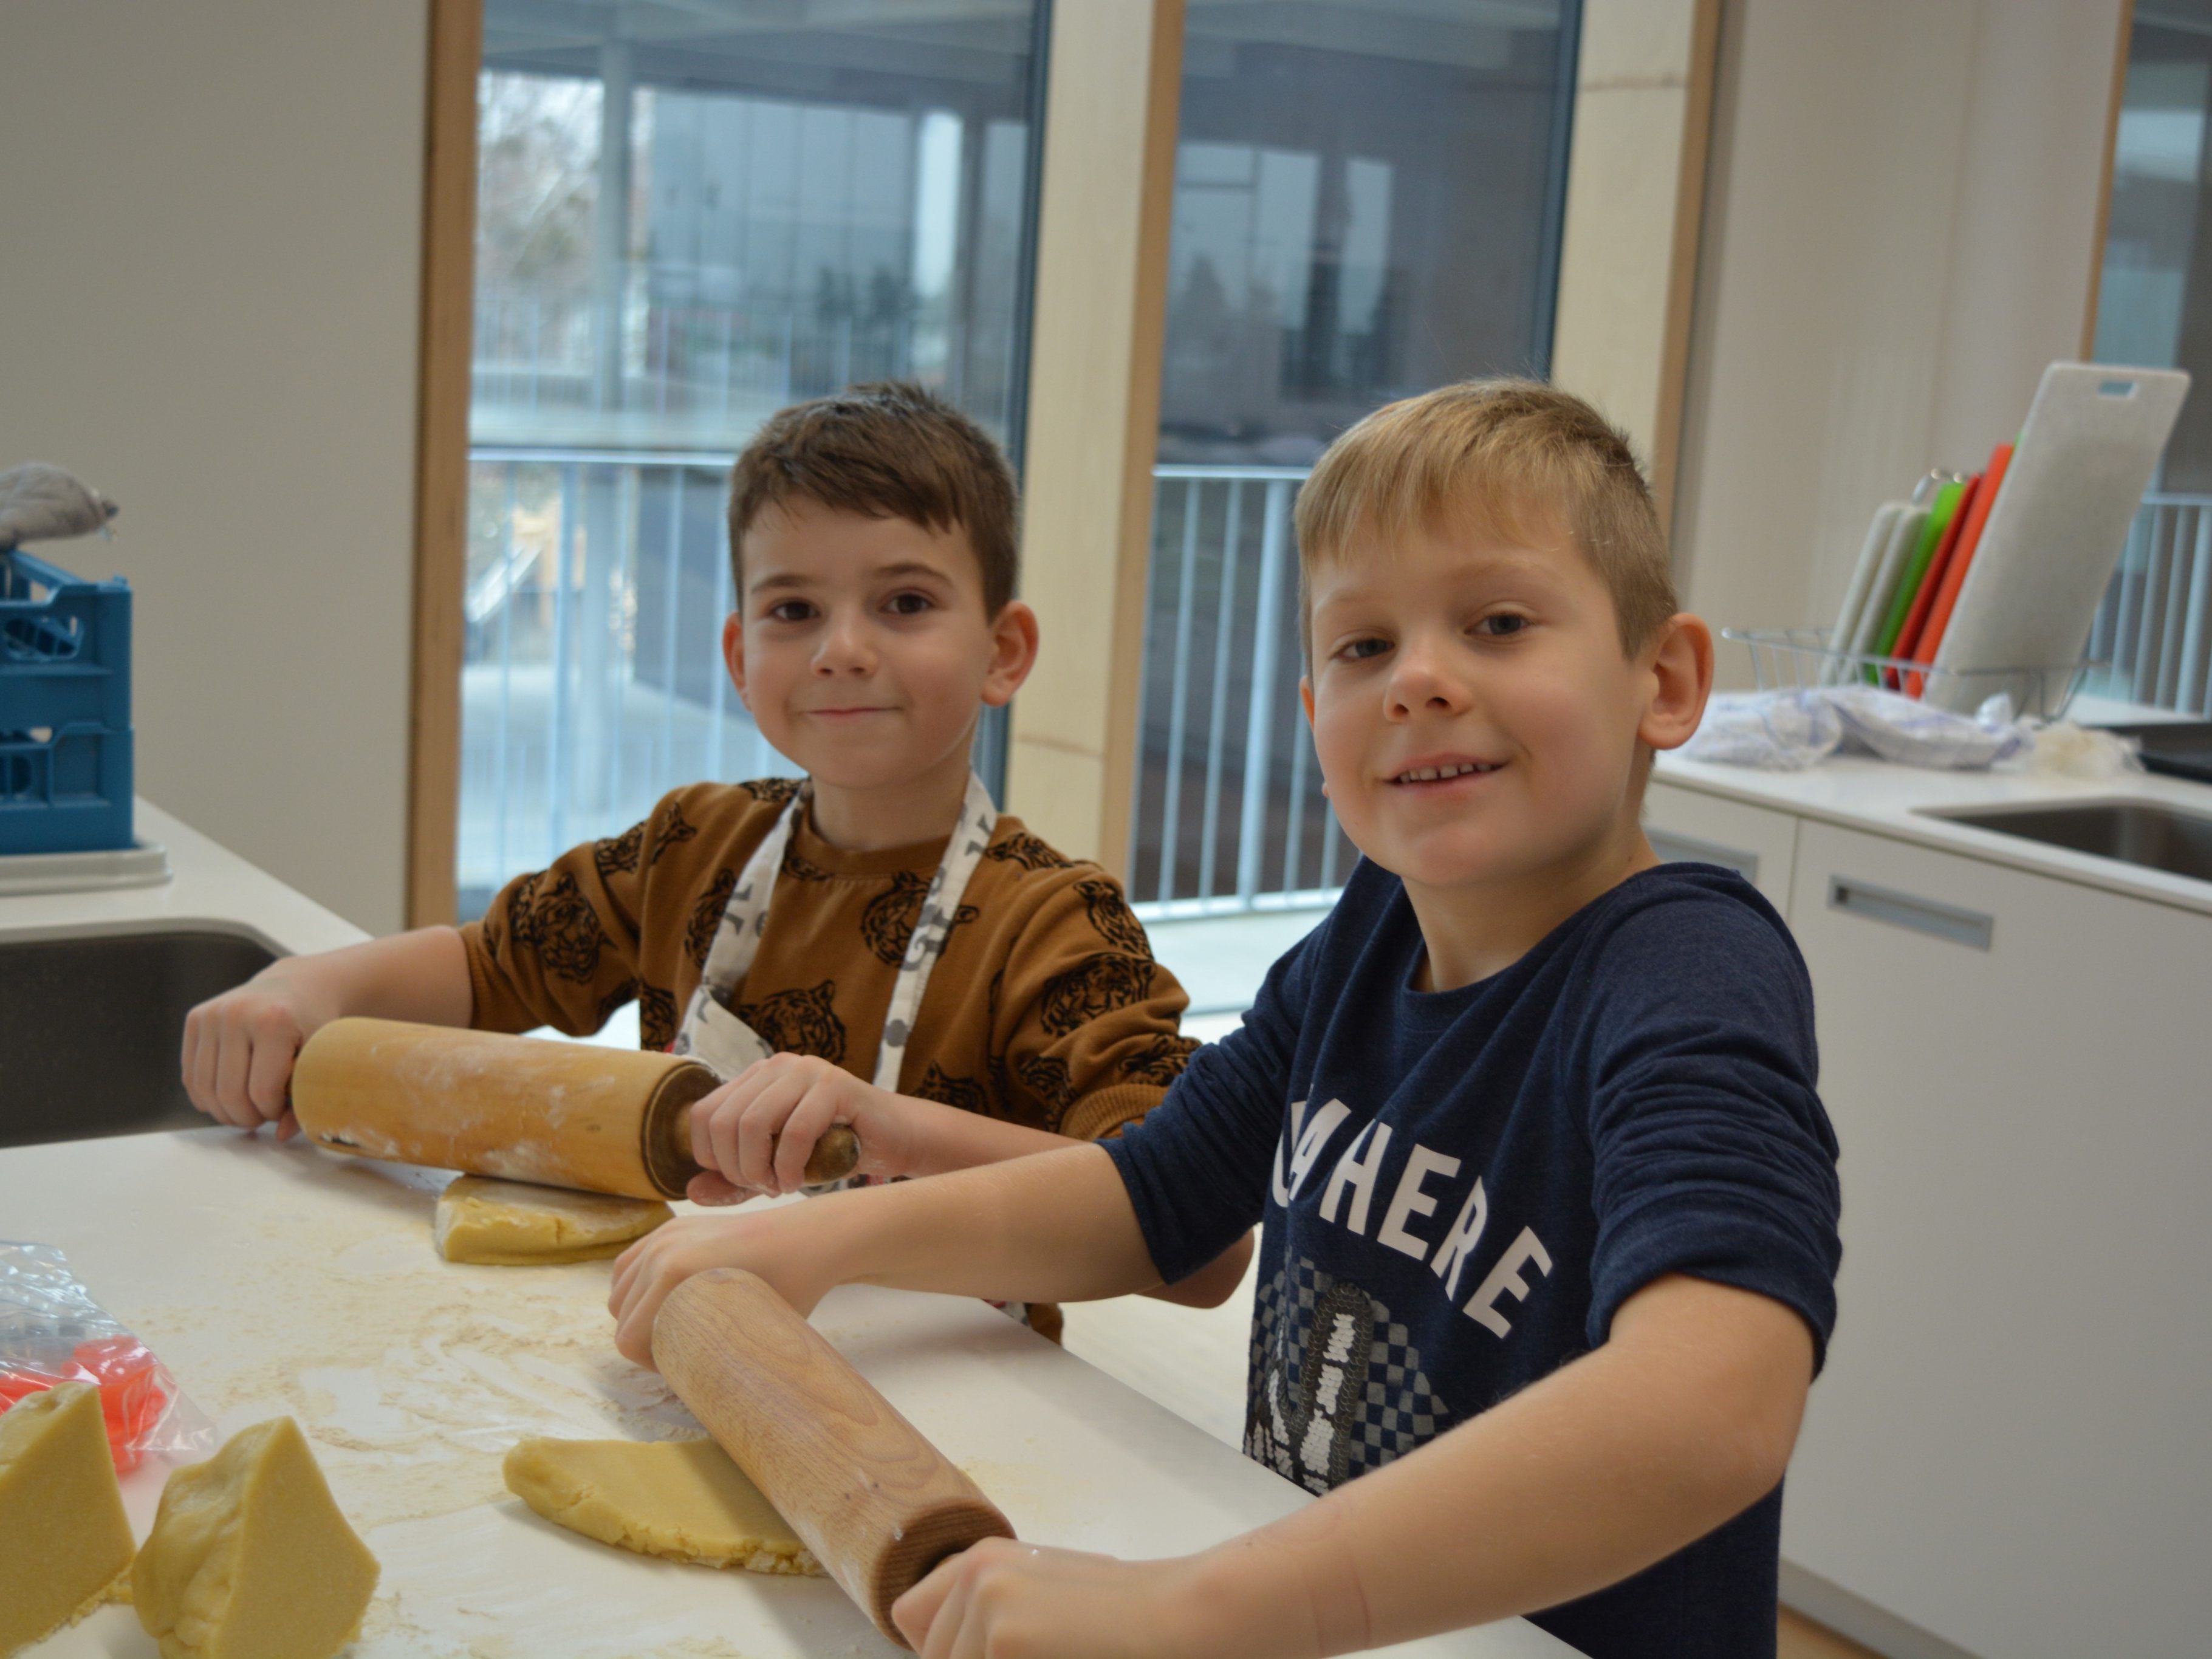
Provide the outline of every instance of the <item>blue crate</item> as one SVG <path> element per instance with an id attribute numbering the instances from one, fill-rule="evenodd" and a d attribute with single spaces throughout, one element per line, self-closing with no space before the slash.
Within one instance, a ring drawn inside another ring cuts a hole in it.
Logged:
<path id="1" fill-rule="evenodd" d="M 133 761 L 130 682 L 131 592 L 121 579 L 89 583 L 21 550 L 0 554 L 0 856 L 124 848 L 133 845 Z"/>

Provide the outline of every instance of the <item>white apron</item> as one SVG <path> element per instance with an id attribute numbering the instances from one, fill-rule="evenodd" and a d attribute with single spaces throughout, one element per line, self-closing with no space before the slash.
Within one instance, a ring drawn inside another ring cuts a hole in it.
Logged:
<path id="1" fill-rule="evenodd" d="M 755 957 L 768 920 L 769 903 L 793 827 L 808 808 L 811 787 L 803 785 L 750 858 L 731 894 L 671 1052 L 699 1060 L 726 1082 L 774 1051 L 731 1007 Z M 971 773 L 960 816 L 925 896 L 899 968 L 878 1045 L 872 1082 L 887 1091 L 898 1093 L 905 1054 L 931 976 L 970 879 L 990 840 L 997 814 L 981 782 Z"/>

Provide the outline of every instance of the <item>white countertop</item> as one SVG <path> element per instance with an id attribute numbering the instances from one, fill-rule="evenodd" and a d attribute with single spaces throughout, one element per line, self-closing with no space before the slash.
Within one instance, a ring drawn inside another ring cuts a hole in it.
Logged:
<path id="1" fill-rule="evenodd" d="M 173 875 L 165 884 L 143 887 L 0 896 L 0 936 L 29 937 L 210 929 L 246 934 L 288 954 L 326 950 L 363 941 L 365 933 L 141 798 L 135 804 L 136 834 L 139 842 L 164 847 Z"/>
<path id="2" fill-rule="evenodd" d="M 630 1555 L 552 1527 L 504 1492 L 500 1460 L 522 1434 L 659 1438 L 696 1428 L 660 1381 L 613 1352 L 604 1262 L 526 1269 L 453 1266 L 434 1255 L 429 1224 L 441 1173 L 349 1159 L 215 1128 L 0 1151 L 0 1212 L 6 1236 L 59 1245 L 99 1301 L 148 1342 L 224 1434 L 281 1413 L 301 1421 L 343 1509 L 383 1565 L 383 1578 L 354 1654 L 360 1659 L 623 1659 L 894 1653 L 830 1583 L 719 1572 Z M 850 1286 L 825 1299 L 814 1321 L 831 1342 L 1002 1506 L 1023 1538 L 1136 1558 L 1190 1552 L 1311 1502 L 1294 1486 L 980 1303 Z M 39 1659 L 150 1659 L 155 1650 L 129 1610 L 112 1607 L 28 1651 Z M 1515 1620 L 1388 1651 L 1525 1659 L 1572 1652 L 1532 1626 Z M 126 1500 L 143 1536 L 165 1473 L 150 1462 L 126 1482 Z"/>
<path id="3" fill-rule="evenodd" d="M 281 1413 L 300 1419 L 343 1509 L 383 1564 L 383 1579 L 354 1654 L 360 1659 L 634 1659 L 896 1652 L 829 1582 L 722 1573 L 629 1555 L 545 1523 L 504 1491 L 500 1460 L 525 1433 L 655 1438 L 697 1428 L 658 1378 L 617 1355 L 605 1304 L 610 1263 L 519 1269 L 448 1265 L 432 1249 L 430 1218 L 446 1174 L 345 1158 L 215 1128 L 0 1150 L 0 1236 L 58 1245 L 98 1300 L 155 1349 L 223 1435 Z M 1265 1522 L 1312 1500 L 1300 1490 L 1150 1400 L 978 1303 L 851 1286 L 826 1299 L 815 1322 L 855 1365 L 994 1498 L 1025 1539 L 1138 1557 L 1187 1553 Z M 207 929 L 240 933 L 294 953 L 357 943 L 364 933 L 142 799 L 137 836 L 167 848 L 173 878 L 161 886 L 0 898 L 0 937 Z M 128 1608 L 109 1607 L 28 1652 L 40 1659 L 151 1659 L 155 1649 Z M 1520 1620 L 1388 1650 L 1409 1655 L 1548 1659 L 1572 1650 Z M 154 1459 L 125 1482 L 126 1504 L 143 1537 L 167 1471 Z"/>
<path id="4" fill-rule="evenodd" d="M 1729 765 L 1695 763 L 1662 754 L 1653 774 L 1656 781 L 1899 839 L 2177 907 L 2212 915 L 2212 883 L 1948 820 L 1936 813 L 1987 807 L 2139 800 L 2212 817 L 2212 787 L 2145 772 L 2127 774 L 2115 780 L 2090 781 L 2045 773 L 2005 769 L 1948 771 L 1897 765 L 1863 757 L 1835 757 L 1805 771 L 1784 773 Z"/>

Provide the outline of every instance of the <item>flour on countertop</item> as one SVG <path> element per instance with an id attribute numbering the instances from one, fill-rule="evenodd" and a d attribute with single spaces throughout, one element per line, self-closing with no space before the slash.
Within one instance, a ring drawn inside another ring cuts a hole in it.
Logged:
<path id="1" fill-rule="evenodd" d="M 343 1507 L 360 1530 L 449 1512 L 504 1497 L 499 1463 L 514 1440 L 531 1433 L 659 1439 L 700 1433 L 696 1422 L 659 1377 L 619 1357 L 605 1304 L 610 1267 L 603 1261 L 514 1271 L 447 1263 L 436 1255 L 429 1233 L 434 1194 L 415 1182 L 385 1183 L 384 1202 L 368 1213 L 349 1207 L 317 1213 L 313 1227 L 318 1271 L 303 1276 L 284 1253 L 299 1250 L 307 1229 L 287 1217 L 261 1218 L 271 1244 L 267 1273 L 223 1285 L 209 1302 L 149 1311 L 146 1340 L 187 1378 L 187 1390 L 228 1431 L 279 1412 L 296 1417 L 313 1443 Z M 313 1353 L 312 1364 L 246 1361 L 241 1356 L 285 1350 Z M 392 1207 L 411 1212 L 410 1224 L 394 1227 Z"/>

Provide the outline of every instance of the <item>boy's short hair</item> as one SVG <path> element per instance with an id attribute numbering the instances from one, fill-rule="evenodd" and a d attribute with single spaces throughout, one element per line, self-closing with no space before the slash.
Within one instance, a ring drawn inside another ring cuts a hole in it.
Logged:
<path id="1" fill-rule="evenodd" d="M 1011 467 L 996 443 L 970 417 L 919 385 L 900 382 L 866 384 L 782 410 L 767 421 L 738 457 L 732 471 L 728 510 L 730 552 L 740 611 L 743 607 L 742 536 L 764 512 L 798 499 L 871 517 L 903 519 L 934 531 L 963 530 L 980 562 L 987 616 L 995 617 L 1013 597 L 1018 577 L 1017 491 Z"/>
<path id="2" fill-rule="evenodd" d="M 1624 652 L 1633 655 L 1679 608 L 1657 511 L 1626 437 L 1585 401 L 1540 381 L 1500 378 L 1452 385 L 1377 409 L 1340 435 L 1324 453 L 1297 497 L 1296 520 L 1301 568 L 1301 632 L 1310 663 L 1311 573 L 1340 559 L 1352 538 L 1364 530 L 1389 538 L 1413 530 L 1466 525 L 1534 545 L 1534 539 L 1563 526 L 1610 590 Z"/>

